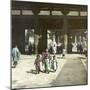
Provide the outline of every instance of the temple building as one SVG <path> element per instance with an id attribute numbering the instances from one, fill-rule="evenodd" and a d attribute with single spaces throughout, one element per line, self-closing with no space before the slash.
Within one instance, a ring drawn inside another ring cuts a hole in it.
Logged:
<path id="1" fill-rule="evenodd" d="M 12 1 L 12 5 L 11 12 L 12 18 L 11 16 L 12 24 L 11 30 L 12 36 L 12 46 L 16 44 L 17 44 L 21 52 L 21 53 L 26 54 L 30 50 L 32 50 L 32 53 L 42 53 L 46 48 L 50 49 L 51 46 L 55 46 L 55 47 L 59 46 L 63 44 L 65 49 L 67 53 L 77 53 L 77 44 L 80 43 L 84 43 L 87 39 L 86 35 L 87 29 L 87 14 L 88 16 L 87 9 L 87 5 L 83 5 L 63 4 L 50 3 L 32 2 L 16 1 Z"/>

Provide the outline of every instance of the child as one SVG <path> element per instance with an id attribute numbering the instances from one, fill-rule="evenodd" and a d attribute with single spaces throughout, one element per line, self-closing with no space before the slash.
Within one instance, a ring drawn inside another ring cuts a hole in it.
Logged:
<path id="1" fill-rule="evenodd" d="M 16 44 L 15 46 L 12 50 L 12 54 L 13 66 L 16 67 L 20 58 L 20 52 Z"/>
<path id="2" fill-rule="evenodd" d="M 37 57 L 34 63 L 35 65 L 36 70 L 36 74 L 39 74 L 40 70 L 40 64 L 41 58 L 40 60 L 40 55 L 37 55 Z"/>
<path id="3" fill-rule="evenodd" d="M 54 54 L 52 62 L 52 67 L 53 71 L 56 71 L 57 69 L 57 65 L 56 56 Z"/>

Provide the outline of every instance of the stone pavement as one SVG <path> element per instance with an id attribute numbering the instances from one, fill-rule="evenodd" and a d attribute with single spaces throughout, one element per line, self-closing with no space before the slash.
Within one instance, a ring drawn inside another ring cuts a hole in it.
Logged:
<path id="1" fill-rule="evenodd" d="M 20 60 L 16 68 L 12 68 L 12 88 L 26 88 L 39 87 L 43 87 L 50 86 L 49 82 L 50 84 L 57 76 L 61 70 L 66 61 L 66 59 L 60 59 L 60 55 L 57 56 L 58 67 L 57 71 L 53 73 L 53 72 L 48 73 L 50 74 L 42 73 L 42 72 L 39 74 L 34 74 L 29 71 L 34 70 L 35 70 L 34 63 L 35 57 L 37 56 L 33 55 L 30 56 L 26 55 L 22 55 Z"/>
<path id="2" fill-rule="evenodd" d="M 87 57 L 86 59 L 84 55 L 74 54 L 67 54 L 65 58 L 61 59 L 60 56 L 61 55 L 57 55 L 58 68 L 56 72 L 51 72 L 48 74 L 40 72 L 40 74 L 34 74 L 30 71 L 32 70 L 36 70 L 35 69 L 34 65 L 35 55 L 27 56 L 29 55 L 21 55 L 21 58 L 16 68 L 12 68 L 12 88 L 31 88 L 40 87 L 55 86 L 69 85 L 73 85 L 78 84 L 76 85 L 82 84 L 86 84 L 87 82 L 87 69 L 86 71 L 87 64 L 84 62 L 87 62 Z M 84 61 L 82 64 L 82 60 Z"/>
<path id="3" fill-rule="evenodd" d="M 67 57 L 67 61 L 61 71 L 57 77 L 52 83 L 53 86 L 59 86 L 74 85 L 86 85 L 87 83 L 87 67 L 86 69 L 87 65 L 86 67 L 86 61 L 87 61 L 85 57 L 83 55 L 81 56 L 77 55 L 77 56 L 74 55 L 72 56 Z"/>

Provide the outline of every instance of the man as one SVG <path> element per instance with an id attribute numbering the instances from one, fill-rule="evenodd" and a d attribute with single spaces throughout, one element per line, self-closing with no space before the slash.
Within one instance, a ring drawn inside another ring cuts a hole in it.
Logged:
<path id="1" fill-rule="evenodd" d="M 13 64 L 15 68 L 18 63 L 18 61 L 20 57 L 20 52 L 18 48 L 17 49 L 17 45 L 15 45 L 15 46 L 12 50 L 12 54 Z"/>

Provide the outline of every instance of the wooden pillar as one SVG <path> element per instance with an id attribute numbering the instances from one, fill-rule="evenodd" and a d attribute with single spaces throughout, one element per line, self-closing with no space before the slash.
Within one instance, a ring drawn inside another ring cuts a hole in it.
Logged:
<path id="1" fill-rule="evenodd" d="M 47 29 L 43 26 L 40 31 L 41 38 L 40 39 L 38 46 L 38 52 L 41 53 L 44 51 L 45 51 L 45 50 L 47 47 Z"/>
<path id="2" fill-rule="evenodd" d="M 63 23 L 64 36 L 64 45 L 66 50 L 66 54 L 68 50 L 66 49 L 68 49 L 67 44 L 68 46 L 68 31 L 67 33 L 68 29 L 68 26 L 67 15 L 69 13 L 69 9 L 65 7 L 66 8 L 62 8 L 62 13 L 64 14 Z"/>
<path id="3" fill-rule="evenodd" d="M 38 46 L 40 37 L 39 32 L 39 24 L 38 13 L 40 12 L 39 9 L 37 9 L 36 7 L 32 9 L 32 11 L 34 14 L 34 22 L 35 34 L 35 41 L 34 39 L 35 43 L 35 54 L 38 54 Z"/>
<path id="4" fill-rule="evenodd" d="M 23 23 L 21 19 L 17 19 L 16 17 L 13 17 L 13 21 L 12 30 L 12 47 L 15 45 L 17 45 L 21 53 L 25 53 L 25 36 L 24 27 Z M 18 22 L 18 23 L 17 24 L 17 22 Z"/>
<path id="5" fill-rule="evenodd" d="M 68 34 L 67 36 L 68 24 L 66 16 L 63 20 L 63 24 L 64 36 L 64 44 L 66 51 L 67 54 L 67 50 L 68 48 L 67 49 L 68 41 Z"/>

